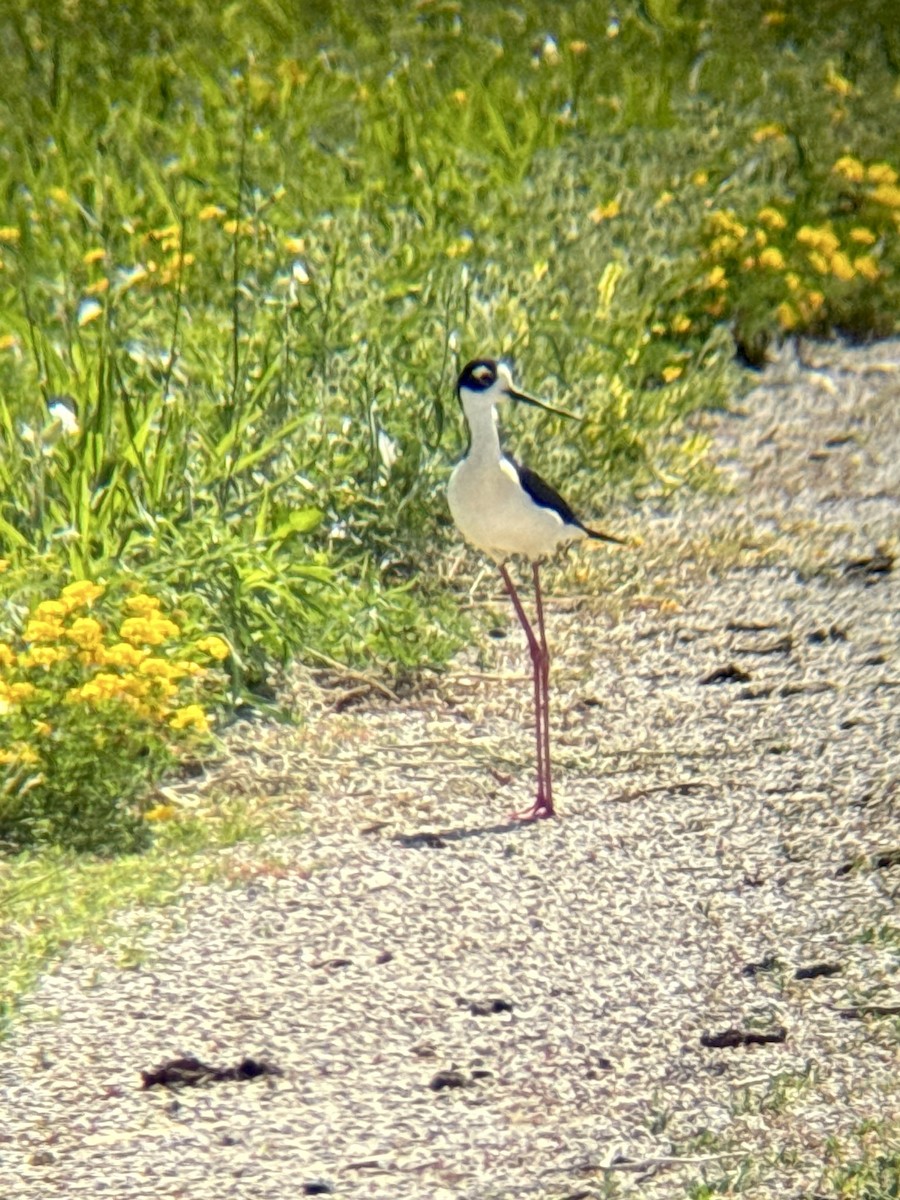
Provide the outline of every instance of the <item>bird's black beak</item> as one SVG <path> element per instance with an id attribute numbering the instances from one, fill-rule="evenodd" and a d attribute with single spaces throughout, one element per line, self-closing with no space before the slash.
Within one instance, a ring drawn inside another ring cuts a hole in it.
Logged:
<path id="1" fill-rule="evenodd" d="M 557 415 L 573 420 L 581 420 L 578 416 L 566 410 L 552 406 L 533 396 L 519 391 L 510 387 L 507 393 L 511 400 L 532 406 L 553 414 Z"/>

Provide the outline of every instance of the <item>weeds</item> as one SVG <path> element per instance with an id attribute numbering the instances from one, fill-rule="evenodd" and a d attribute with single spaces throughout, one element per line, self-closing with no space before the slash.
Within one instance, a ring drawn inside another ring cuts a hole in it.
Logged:
<path id="1" fill-rule="evenodd" d="M 222 684 L 209 666 L 228 657 L 229 646 L 216 635 L 185 644 L 179 626 L 161 608 L 159 599 L 140 593 L 125 595 L 117 604 L 97 585 L 84 580 L 65 586 L 56 598 L 43 600 L 27 615 L 20 636 L 0 643 L 0 708 L 4 721 L 0 760 L 0 844 L 14 848 L 43 840 L 84 850 L 120 850 L 141 845 L 144 821 L 157 815 L 136 805 L 147 784 L 185 748 L 195 749 L 211 729 L 203 701 L 221 694 Z"/>
<path id="2" fill-rule="evenodd" d="M 145 591 L 172 597 L 192 630 L 226 637 L 233 697 L 259 682 L 274 665 L 310 650 L 391 670 L 443 660 L 459 642 L 463 623 L 452 597 L 430 582 L 453 540 L 441 488 L 461 437 L 451 390 L 461 362 L 476 353 L 508 354 L 530 386 L 582 413 L 576 435 L 556 439 L 553 419 L 513 431 L 525 457 L 571 481 L 571 497 L 587 514 L 612 494 L 664 495 L 708 471 L 705 440 L 685 423 L 697 408 L 726 406 L 738 385 L 734 340 L 753 363 L 785 332 L 881 334 L 897 327 L 897 154 L 884 115 L 895 101 L 897 48 L 890 3 L 863 5 L 838 17 L 830 5 L 602 4 L 331 4 L 326 12 L 239 3 L 220 9 L 163 0 L 137 9 L 0 0 L 0 67 L 3 71 L 0 248 L 0 556 L 9 563 L 0 591 L 19 610 L 71 581 L 139 578 Z"/>

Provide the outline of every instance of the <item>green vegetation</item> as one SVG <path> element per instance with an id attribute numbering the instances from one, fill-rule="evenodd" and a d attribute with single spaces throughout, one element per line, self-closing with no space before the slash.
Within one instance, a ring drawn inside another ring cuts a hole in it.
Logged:
<path id="1" fill-rule="evenodd" d="M 847 1200 L 898 1200 L 900 1196 L 900 1138 L 895 1124 L 866 1122 L 857 1129 L 852 1141 L 832 1139 L 822 1177 L 816 1192 L 817 1196 Z"/>
<path id="2" fill-rule="evenodd" d="M 64 586 L 58 598 L 41 601 L 29 616 L 18 644 L 0 643 L 0 704 L 4 705 L 7 748 L 0 750 L 5 777 L 0 808 L 0 842 L 13 846 L 44 841 L 86 850 L 122 850 L 145 842 L 152 808 L 139 805 L 147 786 L 174 758 L 177 747 L 196 751 L 210 727 L 203 701 L 223 691 L 212 665 L 229 655 L 227 643 L 214 635 L 185 646 L 177 623 L 161 609 L 159 600 L 142 593 L 127 595 L 115 604 L 100 585 L 84 580 Z"/>
<path id="3" fill-rule="evenodd" d="M 440 486 L 461 441 L 451 389 L 461 361 L 478 352 L 510 354 L 528 385 L 581 410 L 578 432 L 547 449 L 554 420 L 519 425 L 515 437 L 589 509 L 612 491 L 669 491 L 703 468 L 705 442 L 682 423 L 698 407 L 724 405 L 737 386 L 734 345 L 755 362 L 783 331 L 885 333 L 896 327 L 899 196 L 894 131 L 900 46 L 892 4 L 732 4 L 722 0 L 656 0 L 623 5 L 447 2 L 174 4 L 0 2 L 0 184 L 6 207 L 0 230 L 0 593 L 5 601 L 0 640 L 19 647 L 28 615 L 74 580 L 160 597 L 177 611 L 184 644 L 215 636 L 227 643 L 231 696 L 256 686 L 273 665 L 305 652 L 397 670 L 447 658 L 462 632 L 456 604 L 437 576 L 452 539 Z M 0 733 L 0 829 L 21 797 L 23 755 L 40 759 L 49 714 L 20 708 L 5 674 L 4 712 L 15 717 Z M 45 800 L 33 837 L 73 842 Z M 146 728 L 125 732 L 156 770 Z"/>
<path id="4" fill-rule="evenodd" d="M 14 860 L 0 861 L 0 911 L 3 915 L 0 940 L 0 1037 L 1 1041 L 23 995 L 29 991 L 49 960 L 79 940 L 114 947 L 118 961 L 125 967 L 141 960 L 143 934 L 159 925 L 159 916 L 152 911 L 175 901 L 186 883 L 227 882 L 246 877 L 247 866 L 229 856 L 229 847 L 258 840 L 275 829 L 285 833 L 296 829 L 294 815 L 284 809 L 275 814 L 270 803 L 266 806 L 214 797 L 187 817 L 166 821 L 160 812 L 152 845 L 142 853 L 124 853 L 102 859 L 52 847 L 19 853 Z M 121 928 L 114 914 L 123 908 L 148 910 L 146 922 Z M 284 867 L 260 851 L 253 871 L 259 874 L 283 871 Z"/>

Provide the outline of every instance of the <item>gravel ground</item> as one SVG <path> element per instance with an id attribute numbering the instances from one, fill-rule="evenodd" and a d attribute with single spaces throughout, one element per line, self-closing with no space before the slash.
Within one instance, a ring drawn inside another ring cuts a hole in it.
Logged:
<path id="1" fill-rule="evenodd" d="M 735 414 L 705 418 L 734 492 L 632 517 L 645 542 L 639 557 L 582 556 L 550 580 L 558 821 L 516 826 L 503 815 L 530 802 L 529 692 L 520 637 L 489 574 L 472 588 L 497 613 L 498 635 L 400 702 L 351 686 L 339 695 L 298 676 L 309 718 L 300 730 L 246 725 L 234 733 L 227 770 L 229 785 L 300 807 L 309 825 L 304 836 L 248 848 L 233 885 L 196 888 L 154 918 L 140 966 L 120 970 L 114 949 L 77 948 L 42 981 L 0 1054 L 0 1197 L 286 1198 L 309 1193 L 404 1200 L 680 1196 L 704 1179 L 759 1198 L 831 1196 L 822 1174 L 832 1137 L 848 1146 L 864 1120 L 900 1127 L 900 1044 L 897 895 L 900 886 L 897 537 L 900 490 L 900 342 L 784 351 Z M 249 1056 L 282 1072 L 252 1080 L 141 1090 L 141 1073 L 181 1055 L 232 1068 Z"/>

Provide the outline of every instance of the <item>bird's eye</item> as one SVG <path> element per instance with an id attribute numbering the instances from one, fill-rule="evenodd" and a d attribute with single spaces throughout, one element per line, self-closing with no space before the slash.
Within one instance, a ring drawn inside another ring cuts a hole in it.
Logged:
<path id="1" fill-rule="evenodd" d="M 494 374 L 490 367 L 486 365 L 481 365 L 474 368 L 472 372 L 473 377 L 476 382 L 485 386 L 489 385 L 494 380 Z"/>

